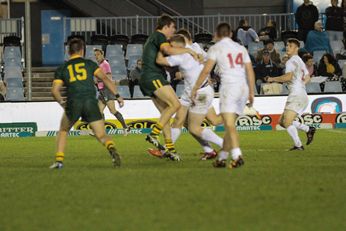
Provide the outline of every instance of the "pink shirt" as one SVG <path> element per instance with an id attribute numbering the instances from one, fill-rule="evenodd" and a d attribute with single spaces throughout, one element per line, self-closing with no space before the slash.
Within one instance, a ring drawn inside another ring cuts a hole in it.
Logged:
<path id="1" fill-rule="evenodd" d="M 106 74 L 111 74 L 111 69 L 109 64 L 107 60 L 103 60 L 99 65 L 99 68 Z M 104 87 L 104 83 L 101 81 L 97 83 L 98 89 L 102 90 Z"/>

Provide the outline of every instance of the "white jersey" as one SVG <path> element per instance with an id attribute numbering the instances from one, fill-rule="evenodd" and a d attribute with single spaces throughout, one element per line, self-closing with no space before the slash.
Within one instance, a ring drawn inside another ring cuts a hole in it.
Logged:
<path id="1" fill-rule="evenodd" d="M 198 54 L 202 54 L 205 60 L 207 59 L 207 54 L 201 47 L 198 43 L 194 43 L 190 45 L 186 45 L 186 48 L 189 48 L 196 52 Z"/>
<path id="2" fill-rule="evenodd" d="M 166 57 L 167 60 L 170 66 L 179 66 L 179 69 L 182 73 L 184 77 L 185 89 L 191 91 L 195 84 L 201 72 L 204 67 L 204 65 L 195 60 L 190 54 L 184 53 L 186 54 L 174 55 Z"/>
<path id="3" fill-rule="evenodd" d="M 304 77 L 309 74 L 305 64 L 302 60 L 298 55 L 293 55 L 286 63 L 285 73 L 289 73 L 291 72 L 293 73 L 293 77 L 291 81 L 289 82 L 288 83 L 289 95 L 306 95 L 306 90 L 304 81 Z"/>
<path id="4" fill-rule="evenodd" d="M 246 83 L 246 73 L 245 64 L 251 62 L 249 55 L 246 48 L 235 42 L 229 38 L 224 38 L 218 42 L 209 49 L 208 54 L 208 59 L 216 61 L 219 71 L 221 78 L 221 85 L 228 84 L 232 84 L 236 83 L 237 84 Z"/>

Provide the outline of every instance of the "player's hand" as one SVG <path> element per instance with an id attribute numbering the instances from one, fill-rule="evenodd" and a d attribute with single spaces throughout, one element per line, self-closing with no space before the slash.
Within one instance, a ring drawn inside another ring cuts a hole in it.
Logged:
<path id="1" fill-rule="evenodd" d="M 124 105 L 124 99 L 122 97 L 118 97 L 120 98 L 117 98 L 117 101 L 120 107 L 123 107 Z"/>
<path id="2" fill-rule="evenodd" d="M 254 94 L 255 93 L 251 92 L 250 91 L 248 99 L 249 103 L 249 107 L 252 107 L 254 102 Z"/>

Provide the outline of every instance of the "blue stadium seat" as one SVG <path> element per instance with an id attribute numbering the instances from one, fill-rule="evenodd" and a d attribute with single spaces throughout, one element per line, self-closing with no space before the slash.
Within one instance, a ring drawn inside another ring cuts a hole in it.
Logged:
<path id="1" fill-rule="evenodd" d="M 342 92 L 342 85 L 340 81 L 328 81 L 330 82 L 325 82 L 324 93 L 335 93 Z"/>
<path id="2" fill-rule="evenodd" d="M 307 93 L 321 93 L 321 91 L 320 84 L 316 82 L 311 82 L 306 85 L 306 89 Z"/>
<path id="3" fill-rule="evenodd" d="M 129 44 L 127 45 L 126 54 L 126 59 L 129 59 L 130 56 L 141 56 L 143 52 L 143 45 L 141 44 Z"/>
<path id="4" fill-rule="evenodd" d="M 261 42 L 255 43 L 257 42 L 251 42 L 250 44 L 249 42 L 248 49 L 248 50 L 250 54 L 255 56 L 257 54 L 258 50 L 263 49 L 264 47 L 263 43 Z"/>
<path id="5" fill-rule="evenodd" d="M 3 55 L 4 59 L 12 59 L 21 60 L 21 54 L 20 47 L 14 46 L 5 46 L 4 50 L 4 54 Z"/>
<path id="6" fill-rule="evenodd" d="M 116 44 L 112 45 L 107 45 L 106 50 L 106 57 L 117 56 L 124 56 L 124 52 L 122 47 L 123 46 L 119 44 Z"/>
<path id="7" fill-rule="evenodd" d="M 327 53 L 325 50 L 317 50 L 319 51 L 314 51 L 313 54 L 313 58 L 314 62 L 318 64 L 320 61 L 323 55 Z"/>
<path id="8" fill-rule="evenodd" d="M 330 41 L 330 44 L 334 54 L 335 55 L 339 53 L 340 53 L 341 49 L 342 51 L 343 45 L 343 44 L 341 40 L 340 41 L 336 40 L 337 41 Z"/>
<path id="9" fill-rule="evenodd" d="M 176 87 L 176 95 L 179 97 L 181 97 L 184 91 L 185 86 L 183 85 L 185 84 L 178 84 Z"/>
<path id="10" fill-rule="evenodd" d="M 285 49 L 285 45 L 283 41 L 275 41 L 274 44 L 274 48 L 279 52 Z"/>
<path id="11" fill-rule="evenodd" d="M 23 78 L 21 68 L 16 66 L 12 67 L 7 67 L 6 65 L 6 68 L 4 70 L 4 79 L 6 80 L 12 78 L 22 79 Z"/>
<path id="12" fill-rule="evenodd" d="M 7 88 L 23 88 L 23 85 L 22 78 L 9 78 L 5 80 L 7 81 L 6 82 Z"/>
<path id="13" fill-rule="evenodd" d="M 344 58 L 343 60 L 339 60 L 338 63 L 341 69 L 343 69 L 344 65 L 346 65 L 346 61 Z"/>
<path id="14" fill-rule="evenodd" d="M 109 59 L 108 61 L 110 65 L 112 73 L 112 79 L 120 81 L 120 80 L 128 78 L 127 77 L 127 70 L 125 62 L 124 57 L 114 56 L 113 57 L 109 57 Z"/>
<path id="15" fill-rule="evenodd" d="M 129 88 L 128 86 L 117 86 L 118 93 L 119 93 L 121 97 L 126 98 L 131 98 Z"/>
<path id="16" fill-rule="evenodd" d="M 6 97 L 6 101 L 24 101 L 25 99 L 24 100 L 23 88 L 19 87 L 15 87 L 13 88 L 9 87 L 7 88 Z"/>
<path id="17" fill-rule="evenodd" d="M 134 88 L 134 91 L 133 98 L 148 98 L 144 96 L 141 91 L 138 85 L 137 84 Z"/>
<path id="18" fill-rule="evenodd" d="M 8 67 L 16 67 L 22 69 L 22 67 L 21 60 L 16 59 L 12 58 L 5 59 L 4 57 L 4 68 L 6 69 Z"/>

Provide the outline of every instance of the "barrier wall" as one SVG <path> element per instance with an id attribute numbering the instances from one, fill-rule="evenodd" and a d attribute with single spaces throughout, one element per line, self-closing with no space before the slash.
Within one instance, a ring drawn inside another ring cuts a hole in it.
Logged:
<path id="1" fill-rule="evenodd" d="M 38 131 L 54 131 L 58 130 L 60 121 L 63 111 L 61 107 L 55 102 L 28 102 L 24 103 L 0 103 L 0 137 L 27 136 Z M 346 113 L 346 94 L 337 94 L 333 95 L 309 95 L 309 104 L 303 116 L 299 118 L 302 122 L 316 126 L 320 128 L 335 128 L 344 127 L 343 124 L 346 123 Z M 262 116 L 259 119 L 254 116 L 243 116 L 238 119 L 238 130 L 270 130 L 278 128 L 277 121 L 284 108 L 287 96 L 273 96 L 271 97 L 256 97 L 254 106 Z M 159 116 L 158 112 L 150 100 L 127 100 L 123 108 L 119 109 L 130 126 L 137 129 L 150 128 Z M 114 129 L 121 128 L 120 124 L 113 117 L 106 108 L 105 112 L 106 124 L 106 129 Z M 74 130 L 83 130 L 87 129 L 87 124 L 79 121 L 74 127 Z M 219 110 L 219 99 L 216 98 L 213 103 L 217 113 Z M 122 133 L 115 130 L 113 133 Z"/>

